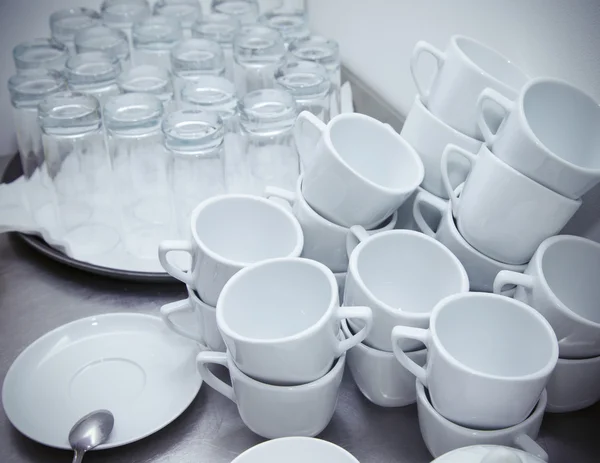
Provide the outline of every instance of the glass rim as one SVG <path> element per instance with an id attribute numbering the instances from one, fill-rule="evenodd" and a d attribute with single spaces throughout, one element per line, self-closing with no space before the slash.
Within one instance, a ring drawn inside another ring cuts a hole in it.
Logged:
<path id="1" fill-rule="evenodd" d="M 210 112 L 191 109 L 183 109 L 171 112 L 164 117 L 162 123 L 161 128 L 165 138 L 165 146 L 171 151 L 181 154 L 194 154 L 210 152 L 220 148 L 223 144 L 224 140 L 224 131 L 222 119 L 215 112 Z M 196 129 L 200 125 L 204 126 L 209 130 L 203 131 Z"/>
<path id="2" fill-rule="evenodd" d="M 117 83 L 122 90 L 128 93 L 147 93 L 154 94 L 158 93 L 162 90 L 166 93 L 173 93 L 171 79 L 171 75 L 167 69 L 158 66 L 145 64 L 135 66 L 121 73 L 117 79 Z M 131 82 L 143 80 L 149 81 L 154 78 L 157 84 L 152 86 L 147 86 L 142 89 Z"/>
<path id="3" fill-rule="evenodd" d="M 13 106 L 26 101 L 34 106 L 48 96 L 55 93 L 67 90 L 67 82 L 63 74 L 57 71 L 40 68 L 25 74 L 16 74 L 10 77 L 8 81 L 8 88 Z M 45 82 L 50 85 L 39 85 Z"/>
<path id="4" fill-rule="evenodd" d="M 132 31 L 132 39 L 134 47 L 139 48 L 156 44 L 161 44 L 172 45 L 178 43 L 182 38 L 182 29 L 181 24 L 178 20 L 171 17 L 163 16 L 151 16 L 133 24 Z M 159 26 L 162 30 L 158 31 Z"/>
<path id="5" fill-rule="evenodd" d="M 75 54 L 67 60 L 64 72 L 69 85 L 90 84 L 116 82 L 117 78 L 121 72 L 121 66 L 119 60 L 102 51 L 94 51 Z"/>
<path id="6" fill-rule="evenodd" d="M 51 14 L 49 20 L 52 37 L 58 40 L 73 40 L 76 33 L 91 26 L 85 25 L 81 27 L 66 27 L 60 25 L 60 21 L 69 18 L 87 18 L 95 25 L 99 25 L 101 22 L 101 16 L 96 10 L 85 7 L 73 7 L 57 10 Z"/>
<path id="7" fill-rule="evenodd" d="M 60 128 L 61 124 L 67 121 L 73 127 L 78 127 L 82 129 L 82 133 L 93 131 L 99 129 L 102 124 L 102 120 L 99 102 L 95 97 L 78 92 L 67 91 L 54 94 L 44 99 L 38 106 L 38 120 L 43 131 L 54 128 Z"/>
<path id="8" fill-rule="evenodd" d="M 108 27 L 104 25 L 98 25 L 81 30 L 75 34 L 74 41 L 77 53 L 82 53 L 86 52 L 99 51 L 105 52 L 121 59 L 129 57 L 129 41 L 126 34 L 121 30 Z M 96 43 L 91 45 L 85 41 L 95 40 Z M 100 40 L 100 46 L 95 45 Z M 113 41 L 108 42 L 109 38 Z"/>
<path id="9" fill-rule="evenodd" d="M 159 128 L 161 123 L 164 110 L 162 101 L 154 95 L 147 93 L 137 93 L 133 92 L 110 97 L 106 102 L 103 109 L 104 122 L 107 129 L 118 132 L 122 130 L 141 129 L 155 130 Z"/>
<path id="10" fill-rule="evenodd" d="M 211 39 L 223 45 L 231 46 L 235 35 L 241 27 L 240 21 L 236 18 L 222 13 L 214 13 L 204 16 L 193 24 L 191 28 L 193 37 Z"/>
<path id="11" fill-rule="evenodd" d="M 37 38 L 25 41 L 18 44 L 14 47 L 12 53 L 16 69 L 31 69 L 41 67 L 65 60 L 68 58 L 68 50 L 65 45 L 51 38 Z M 55 51 L 54 55 L 42 60 L 31 60 L 22 55 L 32 48 L 43 48 Z"/>
<path id="12" fill-rule="evenodd" d="M 113 25 L 117 27 L 126 25 L 128 26 L 138 21 L 151 15 L 150 7 L 148 2 L 144 0 L 134 1 L 135 0 L 121 1 L 115 1 L 105 0 L 101 6 L 100 12 L 103 22 L 107 25 Z"/>

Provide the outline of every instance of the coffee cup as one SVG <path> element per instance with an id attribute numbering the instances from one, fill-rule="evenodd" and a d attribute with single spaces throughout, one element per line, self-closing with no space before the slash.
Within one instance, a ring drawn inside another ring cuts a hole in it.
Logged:
<path id="1" fill-rule="evenodd" d="M 499 273 L 494 283 L 494 292 L 499 292 L 507 285 L 518 285 L 514 298 L 526 303 L 542 314 L 552 327 L 558 339 L 560 357 L 571 359 L 595 357 L 600 355 L 600 308 L 597 303 L 600 299 L 600 286 L 597 281 L 600 270 L 600 244 L 585 238 L 568 235 L 559 235 L 547 239 L 540 245 L 523 274 L 504 271 Z"/>
<path id="2" fill-rule="evenodd" d="M 442 153 L 448 144 L 453 144 L 475 154 L 479 151 L 482 142 L 470 137 L 451 127 L 430 112 L 417 95 L 409 112 L 400 134 L 415 150 L 420 156 L 424 166 L 425 173 L 421 187 L 439 198 L 449 199 L 441 177 L 440 164 Z M 463 161 L 456 163 L 451 172 L 451 183 L 456 186 L 464 181 L 468 172 L 468 164 Z"/>
<path id="3" fill-rule="evenodd" d="M 244 374 L 235 363 L 230 352 L 225 353 L 204 351 L 199 353 L 196 360 L 199 372 L 204 381 L 214 389 L 235 403 L 245 425 L 253 432 L 268 439 L 292 436 L 314 436 L 322 432 L 330 421 L 334 413 L 339 389 L 343 376 L 346 354 L 339 357 L 331 369 L 315 381 L 295 386 L 280 386 L 263 383 Z M 215 376 L 207 366 L 211 364 L 223 365 L 228 369 L 231 380 L 231 386 Z"/>
<path id="4" fill-rule="evenodd" d="M 574 199 L 580 198 L 600 181 L 600 138 L 596 135 L 600 122 L 600 106 L 593 98 L 578 88 L 560 80 L 548 78 L 537 78 L 526 84 L 515 101 L 511 101 L 492 89 L 483 90 L 478 102 L 478 122 L 487 144 L 498 158 L 531 179 L 566 197 Z M 497 131 L 488 125 L 489 112 L 499 107 L 503 109 L 503 121 Z"/>
<path id="5" fill-rule="evenodd" d="M 372 325 L 372 310 L 367 307 L 340 307 L 336 282 L 334 274 L 322 264 L 311 260 L 299 258 L 283 258 L 265 261 L 244 269 L 236 274 L 226 285 L 217 304 L 217 324 L 234 362 L 246 375 L 266 383 L 280 385 L 294 385 L 312 382 L 325 375 L 337 358 L 349 349 L 364 340 Z M 350 339 L 337 339 L 341 320 L 355 317 L 366 326 Z"/>
<path id="6" fill-rule="evenodd" d="M 241 269 L 260 261 L 278 257 L 296 257 L 300 255 L 303 247 L 303 238 L 301 226 L 291 212 L 284 207 L 264 198 L 247 195 L 220 195 L 204 201 L 191 213 L 191 240 L 163 241 L 159 246 L 159 260 L 164 269 L 171 275 L 197 291 L 201 300 L 214 307 L 226 282 Z M 173 251 L 183 251 L 192 256 L 192 269 L 187 272 L 168 261 L 168 254 Z"/>
<path id="7" fill-rule="evenodd" d="M 515 100 L 519 91 L 528 81 L 528 76 L 507 58 L 491 48 L 469 37 L 457 35 L 451 37 L 444 53 L 427 42 L 421 41 L 416 44 L 411 58 L 410 69 L 418 92 L 424 105 L 436 116 L 450 126 L 468 136 L 482 140 L 482 135 L 477 123 L 477 103 L 480 93 L 487 88 L 492 88 L 507 98 Z M 426 53 L 435 59 L 437 68 L 430 85 L 425 84 L 417 70 L 420 59 Z M 493 118 L 498 125 L 500 122 L 501 114 L 495 114 Z"/>
<path id="8" fill-rule="evenodd" d="M 367 399 L 376 405 L 384 407 L 402 407 L 414 403 L 416 399 L 414 376 L 398 363 L 393 353 L 374 349 L 361 342 L 347 352 L 347 365 L 358 388 Z M 425 364 L 427 354 L 425 349 L 406 353 L 412 359 L 419 365 Z M 345 336 L 349 337 L 353 335 L 346 321 L 342 321 L 342 329 Z"/>
<path id="9" fill-rule="evenodd" d="M 364 342 L 368 346 L 383 351 L 392 352 L 391 331 L 397 325 L 402 325 L 423 328 L 427 328 L 432 310 L 439 301 L 450 295 L 469 291 L 469 281 L 465 270 L 459 260 L 444 246 L 436 240 L 418 232 L 406 230 L 396 230 L 383 232 L 372 236 L 368 235 L 362 227 L 352 227 L 351 231 L 360 243 L 351 253 L 344 298 L 344 304 L 369 306 L 372 310 L 373 318 L 372 326 Z M 407 338 L 399 347 L 407 352 L 424 348 L 421 342 Z M 362 327 L 360 322 L 352 320 L 348 324 L 352 330 Z"/>
<path id="10" fill-rule="evenodd" d="M 346 245 L 349 228 L 338 225 L 324 218 L 311 208 L 302 195 L 302 185 L 303 177 L 300 175 L 295 192 L 273 187 L 267 187 L 264 194 L 268 197 L 282 199 L 292 206 L 293 212 L 302 227 L 304 238 L 304 244 L 301 256 L 310 259 L 321 262 L 334 272 L 346 272 L 348 265 L 348 255 Z M 368 233 L 372 234 L 387 230 L 393 229 L 396 224 L 397 212 L 393 214 Z"/>
<path id="11" fill-rule="evenodd" d="M 530 179 L 495 156 L 486 146 L 482 146 L 477 156 L 453 145 L 449 145 L 443 153 L 441 163 L 442 177 L 451 201 L 453 214 L 457 221 L 458 229 L 465 240 L 478 251 L 497 261 L 516 265 L 527 263 L 543 240 L 559 232 L 566 224 L 581 205 L 581 200 L 574 200 L 561 195 Z M 449 178 L 449 165 L 454 157 L 461 157 L 472 165 L 459 198 Z"/>
<path id="12" fill-rule="evenodd" d="M 326 125 L 311 113 L 304 111 L 299 115 L 295 125 L 294 132 L 300 155 L 304 159 L 310 156 L 312 160 L 306 163 L 302 186 L 302 194 L 311 208 L 330 221 L 345 227 L 360 225 L 368 229 L 376 226 L 389 216 L 410 196 L 423 180 L 424 172 L 423 164 L 418 154 L 392 127 L 368 116 L 356 113 L 338 115 Z"/>
<path id="13" fill-rule="evenodd" d="M 433 406 L 445 418 L 460 425 L 477 429 L 498 429 L 513 426 L 525 420 L 534 408 L 556 364 L 558 357 L 558 347 L 555 335 L 549 323 L 535 310 L 523 303 L 506 297 L 487 293 L 466 293 L 447 297 L 434 308 L 428 330 L 397 325 L 392 331 L 392 343 L 396 357 L 401 364 L 415 375 L 422 384 L 429 389 Z M 419 366 L 407 356 L 397 343 L 408 339 L 418 341 L 426 345 L 428 351 L 426 368 Z M 456 399 L 465 396 L 465 401 Z"/>
<path id="14" fill-rule="evenodd" d="M 222 338 L 218 330 L 216 319 L 216 309 L 208 305 L 202 301 L 191 287 L 187 285 L 188 298 L 183 300 L 167 304 L 161 307 L 160 314 L 163 320 L 168 327 L 175 332 L 185 337 L 204 345 L 214 351 L 225 351 L 225 346 Z M 173 315 L 181 313 L 194 313 L 197 319 L 197 332 L 190 331 L 189 328 L 184 327 L 172 320 Z"/>
<path id="15" fill-rule="evenodd" d="M 546 411 L 552 413 L 565 413 L 580 410 L 588 407 L 594 404 L 600 400 L 600 356 L 584 359 L 565 359 L 559 358 L 557 364 L 547 385 L 548 397 L 548 403 L 546 407 Z"/>
<path id="16" fill-rule="evenodd" d="M 449 249 L 460 261 L 464 267 L 469 278 L 470 288 L 473 291 L 492 292 L 495 278 L 500 271 L 507 270 L 523 273 L 527 264 L 517 265 L 506 264 L 490 258 L 472 247 L 462 236 L 456 226 L 450 205 L 445 201 L 425 192 L 417 195 L 414 202 L 414 218 L 420 230 L 427 235 L 433 237 Z M 442 218 L 433 224 L 431 220 L 426 219 L 432 215 L 430 209 L 435 209 Z M 505 289 L 501 294 L 510 297 L 514 295 L 515 289 L 513 285 Z M 429 211 L 429 216 L 424 215 Z"/>

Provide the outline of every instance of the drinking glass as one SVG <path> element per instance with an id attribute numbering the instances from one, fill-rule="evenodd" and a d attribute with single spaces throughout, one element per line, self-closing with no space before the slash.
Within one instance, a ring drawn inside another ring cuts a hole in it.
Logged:
<path id="1" fill-rule="evenodd" d="M 174 93 L 170 73 L 165 69 L 150 65 L 138 65 L 122 73 L 117 79 L 117 83 L 122 93 L 144 93 L 151 94 L 158 98 L 162 103 L 165 111 L 171 109 Z"/>
<path id="2" fill-rule="evenodd" d="M 192 25 L 197 21 L 201 20 L 202 16 L 202 11 L 201 6 L 198 0 L 158 0 L 153 9 L 154 15 L 170 17 L 179 21 L 181 25 L 184 38 L 192 38 L 191 29 Z"/>
<path id="3" fill-rule="evenodd" d="M 130 65 L 130 52 L 128 39 L 125 33 L 118 29 L 114 29 L 104 26 L 94 26 L 79 31 L 75 36 L 74 41 L 76 52 L 81 53 L 97 51 L 98 52 L 104 52 L 113 58 L 119 60 L 122 69 L 128 69 Z"/>
<path id="4" fill-rule="evenodd" d="M 50 15 L 50 26 L 52 38 L 57 42 L 67 47 L 71 55 L 76 53 L 74 42 L 75 36 L 79 31 L 101 24 L 101 18 L 98 12 L 89 8 L 79 7 L 58 10 Z"/>
<path id="5" fill-rule="evenodd" d="M 257 0 L 213 0 L 211 6 L 211 11 L 214 13 L 220 13 L 225 14 L 237 19 L 242 24 L 252 24 L 256 22 L 259 14 L 259 6 Z"/>
<path id="6" fill-rule="evenodd" d="M 150 259 L 155 258 L 159 243 L 173 236 L 171 206 L 167 176 L 167 156 L 163 144 L 163 135 L 161 129 L 163 110 L 162 102 L 154 95 L 139 93 L 130 93 L 112 97 L 105 103 L 103 114 L 108 140 L 108 145 L 113 175 L 113 188 L 119 193 L 116 198 L 120 207 L 122 231 L 122 239 L 129 253 L 139 258 Z"/>
<path id="7" fill-rule="evenodd" d="M 132 36 L 136 65 L 143 64 L 148 64 L 171 70 L 170 53 L 172 48 L 180 42 L 182 38 L 182 33 L 181 26 L 178 21 L 172 18 L 160 16 L 153 16 L 135 23 L 132 29 Z"/>
<path id="8" fill-rule="evenodd" d="M 276 30 L 280 33 L 287 48 L 292 41 L 310 36 L 310 31 L 307 22 L 305 12 L 301 10 L 276 9 L 267 12 L 261 15 L 258 20 L 259 23 Z"/>
<path id="9" fill-rule="evenodd" d="M 225 63 L 225 76 L 230 80 L 234 81 L 234 76 L 233 43 L 234 37 L 240 28 L 240 24 L 238 19 L 229 15 L 218 13 L 213 13 L 196 22 L 192 27 L 192 37 L 207 39 L 214 41 L 220 44 L 224 55 Z"/>
<path id="10" fill-rule="evenodd" d="M 120 90 L 117 84 L 117 78 L 121 71 L 120 62 L 107 54 L 103 52 L 85 52 L 74 55 L 68 59 L 65 69 L 65 74 L 69 87 L 71 90 L 93 96 L 98 99 L 101 108 L 108 97 L 119 94 Z"/>
<path id="11" fill-rule="evenodd" d="M 326 123 L 329 121 L 329 111 L 330 97 L 329 99 L 331 84 L 326 69 L 321 65 L 315 62 L 305 61 L 288 60 L 285 64 L 278 68 L 275 74 L 276 85 L 280 88 L 287 91 L 294 97 L 297 106 L 298 112 L 306 111 L 310 112 Z"/>
<path id="12" fill-rule="evenodd" d="M 293 128 L 298 113 L 294 99 L 288 92 L 277 89 L 264 89 L 249 93 L 241 100 L 239 106 L 242 138 L 243 147 L 249 171 L 250 187 L 254 194 L 262 195 L 266 186 L 275 186 L 294 191 L 300 172 L 300 163 L 293 135 Z"/>
<path id="13" fill-rule="evenodd" d="M 289 51 L 292 56 L 300 60 L 316 62 L 323 65 L 328 72 L 332 84 L 331 91 L 330 116 L 333 117 L 340 113 L 341 64 L 339 48 L 339 44 L 335 41 L 316 35 L 312 35 L 306 38 L 295 40 L 289 45 Z"/>
<path id="14" fill-rule="evenodd" d="M 274 72 L 283 62 L 286 52 L 285 44 L 279 32 L 265 26 L 255 25 L 242 27 L 234 39 L 234 71 L 236 87 L 240 96 L 244 95 L 255 90 L 271 88 L 274 86 Z"/>
<path id="15" fill-rule="evenodd" d="M 147 0 L 104 0 L 101 7 L 101 16 L 104 24 L 112 28 L 119 29 L 125 33 L 128 39 L 129 45 L 129 53 L 133 61 L 135 58 L 133 54 L 132 27 L 134 23 L 146 18 L 150 16 L 151 12 Z"/>
<path id="16" fill-rule="evenodd" d="M 179 110 L 169 114 L 163 119 L 162 128 L 165 139 L 164 145 L 168 154 L 168 170 L 169 182 L 173 198 L 175 221 L 180 238 L 189 238 L 190 229 L 189 224 L 192 211 L 202 201 L 213 196 L 226 192 L 224 173 L 223 130 L 222 122 L 216 114 L 194 110 Z"/>
<path id="17" fill-rule="evenodd" d="M 50 69 L 62 72 L 69 55 L 67 47 L 53 40 L 40 38 L 20 43 L 13 48 L 13 59 L 17 73 L 26 73 L 34 69 Z"/>

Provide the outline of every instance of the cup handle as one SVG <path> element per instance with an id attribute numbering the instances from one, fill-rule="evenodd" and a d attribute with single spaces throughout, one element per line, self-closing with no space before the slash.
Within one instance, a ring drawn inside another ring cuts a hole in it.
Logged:
<path id="1" fill-rule="evenodd" d="M 549 458 L 548 455 L 541 446 L 534 441 L 531 437 L 526 434 L 520 434 L 514 437 L 513 444 L 514 442 L 515 447 L 519 448 L 524 451 L 531 454 L 544 461 L 547 462 Z"/>
<path id="2" fill-rule="evenodd" d="M 477 124 L 482 133 L 487 145 L 490 146 L 496 141 L 500 128 L 494 133 L 487 122 L 488 120 L 486 110 L 486 102 L 493 102 L 504 111 L 503 122 L 514 107 L 514 102 L 504 96 L 495 90 L 486 87 L 479 96 L 477 103 Z M 502 122 L 499 127 L 502 127 Z"/>
<path id="3" fill-rule="evenodd" d="M 202 344 L 204 343 L 203 339 L 198 335 L 191 332 L 175 324 L 170 318 L 174 313 L 185 312 L 193 313 L 195 309 L 188 298 L 183 300 L 163 305 L 160 310 L 160 315 L 168 328 L 184 337 L 191 339 Z"/>
<path id="4" fill-rule="evenodd" d="M 401 365 L 409 371 L 427 388 L 427 379 L 426 370 L 408 357 L 404 351 L 398 346 L 398 341 L 404 339 L 412 339 L 422 342 L 429 350 L 429 340 L 430 338 L 429 331 L 430 330 L 404 326 L 395 326 L 392 330 L 391 337 L 393 353 Z"/>
<path id="5" fill-rule="evenodd" d="M 512 271 L 506 270 L 501 270 L 497 275 L 494 280 L 493 287 L 493 292 L 500 295 L 505 285 L 516 285 L 524 287 L 528 289 L 532 289 L 534 284 L 534 279 L 529 275 Z"/>
<path id="6" fill-rule="evenodd" d="M 371 237 L 364 227 L 359 225 L 351 226 L 348 232 L 346 238 L 346 250 L 349 258 L 353 251 L 359 243 Z"/>
<path id="7" fill-rule="evenodd" d="M 430 95 L 430 88 L 426 89 L 424 84 L 418 79 L 416 70 L 422 53 L 426 53 L 432 56 L 436 62 L 437 69 L 433 77 L 432 82 L 435 80 L 446 59 L 446 55 L 442 52 L 430 44 L 424 41 L 419 41 L 413 50 L 410 63 L 410 68 L 412 77 L 423 104 L 427 106 Z"/>
<path id="8" fill-rule="evenodd" d="M 169 262 L 167 258 L 169 252 L 176 251 L 182 251 L 186 252 L 192 256 L 193 249 L 192 248 L 192 244 L 188 241 L 183 240 L 179 241 L 167 241 L 163 241 L 159 244 L 159 248 L 158 252 L 159 260 L 162 266 L 170 275 L 188 285 L 193 285 L 192 276 L 190 272 L 186 272 Z"/>
<path id="9" fill-rule="evenodd" d="M 421 209 L 421 205 L 427 205 L 436 209 L 442 216 L 448 206 L 445 201 L 429 193 L 422 191 L 416 195 L 413 205 L 413 216 L 415 221 L 421 232 L 431 237 L 435 238 L 436 232 L 429 225 L 424 218 Z"/>
<path id="10" fill-rule="evenodd" d="M 269 199 L 277 198 L 283 200 L 287 202 L 289 206 L 293 206 L 296 201 L 296 196 L 294 192 L 284 189 L 278 187 L 268 186 L 265 189 L 264 195 Z"/>
<path id="11" fill-rule="evenodd" d="M 449 174 L 449 161 L 450 155 L 455 154 L 461 156 L 467 160 L 470 163 L 469 172 L 471 171 L 476 160 L 476 155 L 452 144 L 447 145 L 442 154 L 440 169 L 443 183 L 451 203 L 453 216 L 456 218 L 459 203 L 458 188 L 455 189 L 451 184 Z"/>
<path id="12" fill-rule="evenodd" d="M 326 124 L 314 115 L 307 111 L 302 111 L 297 118 L 294 127 L 294 139 L 305 170 L 314 159 L 316 147 L 323 132 L 326 128 Z"/>
<path id="13" fill-rule="evenodd" d="M 207 384 L 220 393 L 234 402 L 237 403 L 235 393 L 232 387 L 216 377 L 208 368 L 206 364 L 217 364 L 222 365 L 228 368 L 227 359 L 227 354 L 222 352 L 203 351 L 198 354 L 196 358 L 197 367 L 201 377 Z"/>
<path id="14" fill-rule="evenodd" d="M 338 308 L 336 314 L 337 318 L 340 322 L 345 319 L 355 319 L 362 320 L 364 324 L 363 328 L 353 335 L 348 338 L 341 341 L 338 345 L 336 355 L 340 356 L 344 353 L 364 340 L 370 332 L 373 322 L 372 311 L 369 307 L 361 306 L 349 307 L 343 306 Z"/>

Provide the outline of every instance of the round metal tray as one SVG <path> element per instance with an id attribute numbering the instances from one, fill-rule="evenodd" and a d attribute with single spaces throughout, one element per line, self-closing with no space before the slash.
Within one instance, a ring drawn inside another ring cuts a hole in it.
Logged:
<path id="1" fill-rule="evenodd" d="M 91 273 L 118 279 L 141 282 L 166 283 L 173 283 L 177 281 L 166 273 L 139 272 L 123 270 L 99 266 L 76 260 L 55 249 L 49 245 L 39 237 L 19 233 L 15 233 L 25 242 L 37 251 L 56 261 L 69 266 Z M 15 155 L 8 165 L 1 180 L 4 183 L 12 182 L 23 174 L 19 156 Z"/>

